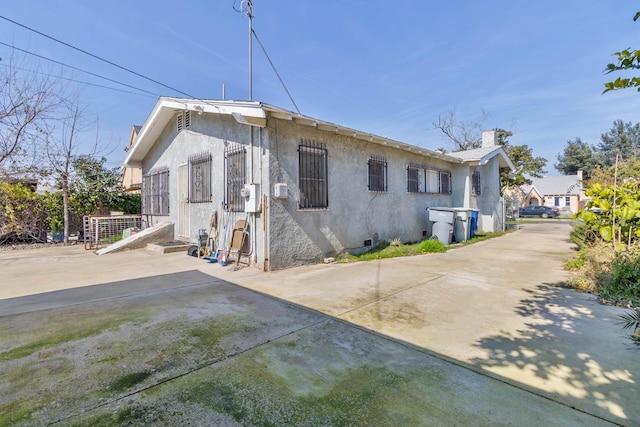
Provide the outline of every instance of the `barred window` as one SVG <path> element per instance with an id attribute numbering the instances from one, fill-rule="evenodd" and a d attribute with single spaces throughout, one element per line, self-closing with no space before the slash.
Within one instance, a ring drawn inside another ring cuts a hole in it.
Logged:
<path id="1" fill-rule="evenodd" d="M 451 173 L 447 172 L 442 172 L 441 170 L 440 175 L 440 192 L 444 194 L 451 194 L 452 192 L 451 181 Z"/>
<path id="2" fill-rule="evenodd" d="M 420 192 L 420 188 L 419 177 L 421 168 L 417 166 L 413 165 L 409 165 L 407 168 L 407 192 Z"/>
<path id="3" fill-rule="evenodd" d="M 166 167 L 149 173 L 143 177 L 142 194 L 142 214 L 165 215 L 169 215 L 169 171 Z"/>
<path id="4" fill-rule="evenodd" d="M 368 162 L 368 187 L 369 191 L 377 191 L 382 192 L 387 191 L 387 163 L 384 157 L 371 156 Z"/>
<path id="5" fill-rule="evenodd" d="M 451 173 L 449 172 L 429 168 L 421 165 L 409 164 L 407 168 L 407 191 L 413 193 L 451 194 Z"/>
<path id="6" fill-rule="evenodd" d="M 226 202 L 228 209 L 234 212 L 239 212 L 244 210 L 244 201 L 240 193 L 246 182 L 246 149 L 241 146 L 230 146 L 225 152 L 225 186 Z"/>
<path id="7" fill-rule="evenodd" d="M 481 177 L 479 172 L 478 171 L 474 171 L 472 175 L 472 195 L 481 195 Z"/>
<path id="8" fill-rule="evenodd" d="M 327 155 L 327 150 L 323 144 L 313 141 L 301 140 L 298 150 L 299 154 L 299 185 L 300 193 L 299 208 L 303 209 L 324 208 L 328 207 Z"/>
<path id="9" fill-rule="evenodd" d="M 189 157 L 189 201 L 192 203 L 197 203 L 210 202 L 212 197 L 211 190 L 211 166 L 212 158 L 210 153 L 201 153 Z"/>

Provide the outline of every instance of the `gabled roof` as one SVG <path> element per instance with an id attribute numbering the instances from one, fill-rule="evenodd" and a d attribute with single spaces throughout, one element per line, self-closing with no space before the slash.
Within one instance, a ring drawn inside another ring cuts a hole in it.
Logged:
<path id="1" fill-rule="evenodd" d="M 491 159 L 497 156 L 499 157 L 499 164 L 500 168 L 507 168 L 512 171 L 515 171 L 515 167 L 502 146 L 497 145 L 495 146 L 491 146 L 468 150 L 449 153 L 450 156 L 463 160 L 464 162 L 481 165 L 485 164 Z"/>
<path id="2" fill-rule="evenodd" d="M 161 97 L 158 101 L 140 130 L 125 158 L 123 163 L 123 167 L 139 167 L 167 124 L 174 118 L 177 111 L 192 111 L 199 114 L 208 113 L 228 115 L 232 117 L 239 123 L 260 127 L 266 127 L 267 116 L 283 120 L 293 121 L 299 124 L 316 128 L 321 130 L 335 133 L 410 152 L 459 164 L 466 161 L 459 157 L 453 156 L 411 145 L 369 133 L 345 127 L 282 109 L 263 103 L 251 101 L 208 100 Z"/>
<path id="3" fill-rule="evenodd" d="M 566 195 L 580 195 L 581 191 L 581 181 L 578 175 L 565 175 L 563 176 L 551 176 L 540 178 L 534 178 L 531 185 L 526 185 L 522 186 L 523 192 L 528 195 L 532 190 L 534 188 L 541 196 Z"/>
<path id="4" fill-rule="evenodd" d="M 133 125 L 132 128 L 130 135 L 130 139 L 128 144 L 127 147 L 127 151 L 132 146 L 135 139 L 139 133 L 142 127 L 138 125 Z"/>

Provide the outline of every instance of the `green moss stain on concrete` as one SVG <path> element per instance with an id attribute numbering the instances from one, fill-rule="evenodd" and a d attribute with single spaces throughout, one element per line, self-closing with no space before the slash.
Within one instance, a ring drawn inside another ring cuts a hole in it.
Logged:
<path id="1" fill-rule="evenodd" d="M 60 357 L 33 359 L 26 363 L 11 368 L 12 364 L 4 364 L 10 368 L 5 371 L 1 377 L 4 383 L 2 389 L 7 394 L 4 398 L 0 397 L 0 426 L 9 425 L 25 422 L 33 418 L 38 411 L 52 402 L 57 398 L 57 391 L 56 387 L 45 389 L 34 395 L 18 396 L 21 391 L 33 388 L 32 381 L 44 381 L 53 377 L 64 377 L 73 372 L 73 366 L 68 359 Z M 13 399 L 7 398 L 13 395 Z"/>
<path id="2" fill-rule="evenodd" d="M 157 316 L 143 308 L 107 311 L 92 316 L 91 310 L 85 310 L 86 321 L 68 321 L 61 313 L 39 326 L 19 325 L 27 331 L 11 341 L 0 339 L 1 348 L 8 354 L 0 365 L 9 383 L 2 390 L 6 398 L 0 401 L 0 425 L 47 424 L 71 416 L 64 425 L 296 425 L 425 425 L 424 419 L 446 423 L 446 414 L 440 414 L 438 405 L 432 404 L 434 384 L 438 385 L 438 398 L 456 398 L 450 387 L 451 381 L 429 365 L 421 353 L 331 319 L 306 327 L 307 315 L 282 319 L 282 310 L 256 312 L 246 307 L 216 315 L 199 307 L 201 315 L 192 316 L 188 307 L 181 307 L 174 313 Z M 136 389 L 144 389 L 124 399 L 117 399 Z M 50 331 L 41 329 L 50 323 Z"/>
<path id="3" fill-rule="evenodd" d="M 466 425 L 482 424 L 485 420 L 475 406 L 466 403 L 480 391 L 444 369 L 444 362 L 432 359 L 422 353 L 334 321 L 328 321 L 276 340 L 145 390 L 128 399 L 87 412 L 73 419 L 72 425 L 250 425 L 269 426 L 292 425 L 342 426 L 365 425 L 387 426 L 410 425 L 453 425 L 463 420 Z M 137 376 L 125 375 L 118 380 L 122 390 L 152 379 L 143 372 Z M 223 339 L 219 329 L 203 341 L 211 344 Z M 201 340 L 201 333 L 189 334 L 189 339 Z M 187 330 L 193 331 L 203 327 L 203 323 Z"/>
<path id="4" fill-rule="evenodd" d="M 3 383 L 0 401 L 0 425 L 18 425 L 30 417 L 42 424 L 41 419 L 57 418 L 55 414 L 71 410 L 73 406 L 81 407 L 96 397 L 95 388 L 108 378 L 114 378 L 113 367 L 121 352 L 114 354 L 96 345 L 119 333 L 123 325 L 144 321 L 147 317 L 147 312 L 135 309 L 125 312 L 116 312 L 102 308 L 91 307 L 71 313 L 64 310 L 39 313 L 40 317 L 31 322 L 22 316 L 13 316 L 4 319 L 11 328 L 11 333 L 0 338 L 0 368 Z M 95 360 L 100 354 L 102 363 L 94 369 Z"/>
<path id="5" fill-rule="evenodd" d="M 59 333 L 52 333 L 51 335 L 42 337 L 7 351 L 0 353 L 0 362 L 23 358 L 43 349 L 54 347 L 67 342 L 78 340 L 91 336 L 96 335 L 106 330 L 115 328 L 121 325 L 122 321 L 116 320 L 99 324 L 82 327 L 78 329 Z"/>
<path id="6" fill-rule="evenodd" d="M 363 425 L 393 426 L 400 425 L 421 425 L 425 400 L 429 393 L 421 396 L 414 391 L 447 382 L 436 370 L 417 368 L 407 356 L 411 351 L 403 350 L 396 361 L 394 352 L 389 352 L 384 341 L 363 333 L 342 335 L 342 328 L 332 324 L 319 326 L 313 334 L 297 334 L 256 350 L 193 376 L 181 386 L 180 400 L 197 404 L 209 411 L 228 415 L 241 425 L 330 425 L 334 426 Z"/>
<path id="7" fill-rule="evenodd" d="M 108 388 L 111 392 L 115 392 L 118 393 L 127 390 L 132 387 L 142 382 L 153 374 L 149 371 L 143 371 L 141 372 L 133 372 L 125 375 L 117 379 L 110 384 Z"/>
<path id="8" fill-rule="evenodd" d="M 222 338 L 234 334 L 250 333 L 256 330 L 255 326 L 250 323 L 252 319 L 248 316 L 221 316 L 213 318 L 209 318 L 200 322 L 194 327 L 189 330 L 189 335 L 197 340 L 196 344 L 201 347 L 210 348 L 217 346 Z"/>
<path id="9" fill-rule="evenodd" d="M 72 427 L 84 427 L 89 425 L 93 427 L 133 426 L 146 424 L 150 421 L 147 415 L 142 408 L 132 405 L 127 405 L 113 412 L 103 413 L 97 416 L 90 417 L 90 423 L 82 417 L 72 420 L 70 424 L 66 424 Z"/>
<path id="10" fill-rule="evenodd" d="M 73 370 L 72 364 L 66 359 L 62 357 L 45 358 L 32 360 L 27 363 L 8 369 L 4 372 L 3 379 L 6 381 L 5 384 L 11 384 L 13 388 L 22 389 L 29 386 L 29 384 L 34 378 L 38 379 L 47 378 L 56 375 L 65 375 Z"/>
<path id="11" fill-rule="evenodd" d="M 28 425 L 33 422 L 33 413 L 39 410 L 43 406 L 41 402 L 33 400 L 17 400 L 4 405 L 0 405 L 0 426 L 4 427 L 7 426 L 14 426 L 20 424 Z"/>
<path id="12" fill-rule="evenodd" d="M 135 321 L 140 321 L 147 316 L 140 312 L 135 312 L 112 314 L 106 312 L 86 313 L 86 317 L 79 319 L 75 316 L 68 317 L 60 316 L 48 320 L 42 328 L 36 330 L 28 329 L 11 337 L 23 343 L 0 353 L 0 363 L 25 357 L 44 349 L 52 348 L 70 342 L 97 335 L 105 331 L 118 329 L 123 324 Z"/>
<path id="13" fill-rule="evenodd" d="M 364 363 L 356 367 L 334 372 L 333 376 L 321 379 L 316 387 L 307 387 L 308 393 L 301 395 L 299 387 L 291 388 L 289 379 L 284 380 L 281 375 L 273 375 L 268 368 L 260 364 L 260 359 L 248 358 L 241 363 L 218 370 L 214 375 L 209 374 L 183 389 L 180 398 L 183 402 L 194 402 L 212 412 L 227 414 L 241 425 L 319 425 L 342 426 L 365 425 L 390 426 L 405 425 L 422 425 L 424 417 L 424 400 L 429 396 L 416 396 L 413 387 L 421 381 L 432 383 L 441 379 L 429 378 L 431 373 L 410 370 L 398 370 L 385 366 L 374 366 Z M 292 372 L 293 378 L 298 372 Z"/>

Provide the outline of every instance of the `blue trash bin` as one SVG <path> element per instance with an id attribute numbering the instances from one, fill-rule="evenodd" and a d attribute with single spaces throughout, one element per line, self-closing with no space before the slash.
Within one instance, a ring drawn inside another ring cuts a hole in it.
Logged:
<path id="1" fill-rule="evenodd" d="M 479 211 L 474 209 L 472 210 L 471 211 L 471 219 L 469 235 L 470 238 L 473 238 L 477 229 L 478 219 L 478 215 Z"/>

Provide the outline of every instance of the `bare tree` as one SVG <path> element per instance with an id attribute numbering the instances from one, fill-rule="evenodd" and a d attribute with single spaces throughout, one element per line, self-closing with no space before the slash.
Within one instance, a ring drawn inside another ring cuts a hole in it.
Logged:
<path id="1" fill-rule="evenodd" d="M 70 222 L 69 206 L 70 188 L 70 181 L 72 177 L 74 160 L 81 155 L 94 156 L 97 145 L 97 138 L 90 153 L 80 153 L 82 135 L 91 128 L 91 124 L 86 118 L 86 107 L 80 103 L 80 92 L 77 92 L 65 100 L 63 104 L 65 113 L 58 118 L 60 126 L 59 132 L 50 132 L 47 138 L 46 146 L 46 152 L 50 169 L 62 190 L 63 201 L 64 245 L 69 244 Z"/>
<path id="2" fill-rule="evenodd" d="M 61 104 L 63 89 L 60 84 L 60 80 L 55 78 L 50 72 L 45 72 L 37 66 L 15 57 L 0 60 L 0 169 L 7 173 L 19 166 L 24 170 L 33 165 L 34 153 L 37 148 L 37 143 L 46 138 L 48 124 L 52 114 Z"/>
<path id="3" fill-rule="evenodd" d="M 454 151 L 462 151 L 482 147 L 482 132 L 484 123 L 488 117 L 488 113 L 483 110 L 481 112 L 481 117 L 475 121 L 461 121 L 456 119 L 455 115 L 456 111 L 453 108 L 444 115 L 439 115 L 437 119 L 432 124 L 434 128 L 439 130 L 453 143 L 455 147 Z"/>

